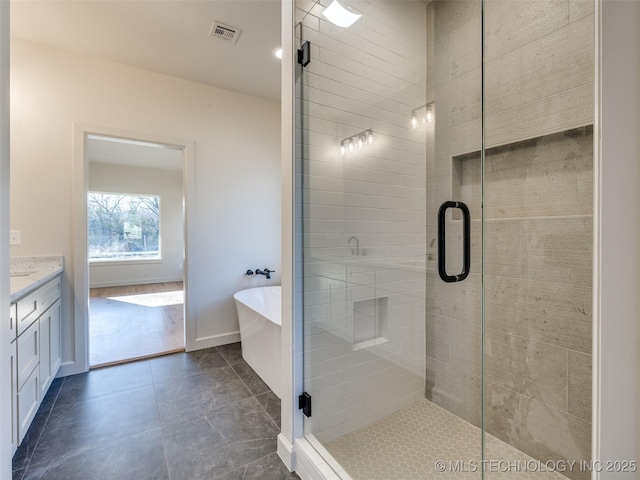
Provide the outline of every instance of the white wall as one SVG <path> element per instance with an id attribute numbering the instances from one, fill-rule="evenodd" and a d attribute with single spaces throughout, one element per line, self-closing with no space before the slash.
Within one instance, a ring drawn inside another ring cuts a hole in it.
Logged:
<path id="1" fill-rule="evenodd" d="M 90 191 L 155 195 L 160 197 L 160 212 L 161 260 L 157 262 L 132 263 L 114 262 L 90 264 L 90 287 L 97 287 L 156 283 L 182 280 L 184 243 L 182 172 L 173 170 L 145 168 L 94 162 L 89 161 L 88 187 Z"/>
<path id="2" fill-rule="evenodd" d="M 73 371 L 73 301 L 84 301 L 73 297 L 74 278 L 71 268 L 74 260 L 72 237 L 73 162 L 72 139 L 74 122 L 130 131 L 134 137 L 144 138 L 144 134 L 191 139 L 195 141 L 195 191 L 190 193 L 195 213 L 188 221 L 197 234 L 189 254 L 192 279 L 190 307 L 195 313 L 195 349 L 237 340 L 237 318 L 232 298 L 234 291 L 260 284 L 280 283 L 279 271 L 269 283 L 263 278 L 250 278 L 243 275 L 247 268 L 267 267 L 280 271 L 280 237 L 279 104 L 91 57 L 11 38 L 11 145 L 12 151 L 11 228 L 22 230 L 22 245 L 11 249 L 11 255 L 64 253 L 66 267 L 63 292 L 63 346 L 67 372 Z"/>

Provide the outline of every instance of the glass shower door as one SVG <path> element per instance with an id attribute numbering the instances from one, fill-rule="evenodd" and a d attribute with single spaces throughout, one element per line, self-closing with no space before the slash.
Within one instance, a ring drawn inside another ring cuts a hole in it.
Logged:
<path id="1" fill-rule="evenodd" d="M 486 478 L 514 478 L 517 468 L 525 478 L 590 479 L 591 419 L 592 244 L 594 73 L 594 1 L 484 0 L 484 64 L 485 68 L 484 117 L 485 150 L 484 159 L 484 407 Z M 461 168 L 470 175 L 480 171 L 479 161 L 463 162 Z"/>
<path id="2" fill-rule="evenodd" d="M 482 438 L 481 237 L 480 190 L 460 163 L 481 150 L 481 2 L 444 1 L 322 1 L 314 2 L 297 1 L 297 36 L 301 46 L 308 41 L 311 49 L 301 48 L 298 70 L 296 120 L 300 275 L 303 284 L 302 313 L 304 352 L 304 379 L 305 435 L 333 466 L 356 479 L 411 479 L 441 475 L 472 479 L 481 478 Z M 336 25 L 344 21 L 354 20 L 349 27 Z"/>
<path id="3" fill-rule="evenodd" d="M 297 36 L 302 47 L 298 70 L 296 120 L 299 277 L 303 286 L 300 319 L 303 326 L 305 435 L 339 474 L 356 479 L 472 478 L 585 479 L 590 478 L 591 398 L 591 312 L 594 73 L 594 2 L 583 0 L 457 0 L 407 1 L 361 0 L 297 0 Z"/>

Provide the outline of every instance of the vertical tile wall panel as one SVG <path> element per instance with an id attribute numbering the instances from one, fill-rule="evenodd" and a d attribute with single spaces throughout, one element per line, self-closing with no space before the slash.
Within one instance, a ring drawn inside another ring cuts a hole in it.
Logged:
<path id="1" fill-rule="evenodd" d="M 521 2 L 486 0 L 485 5 L 485 120 L 486 124 L 485 193 L 485 317 L 486 325 L 485 405 L 487 431 L 538 459 L 589 460 L 590 430 L 592 197 L 593 193 L 593 14 L 592 2 L 580 0 L 526 0 Z M 427 90 L 433 93 L 436 114 L 433 176 L 427 179 L 427 239 L 435 236 L 435 212 L 444 199 L 462 200 L 470 205 L 472 220 L 472 273 L 462 284 L 445 284 L 427 267 L 427 398 L 476 425 L 483 407 L 472 386 L 481 383 L 479 364 L 480 291 L 474 275 L 478 270 L 482 244 L 478 227 L 481 212 L 479 42 L 468 40 L 478 33 L 480 11 L 471 2 L 435 0 L 427 6 L 428 25 L 433 26 L 427 51 Z M 447 251 L 448 258 L 460 252 L 462 236 L 458 216 L 451 216 L 447 228 L 452 230 Z M 585 478 L 582 472 L 569 472 L 571 478 Z"/>
<path id="2" fill-rule="evenodd" d="M 411 130 L 409 123 L 411 110 L 426 103 L 426 8 L 422 2 L 354 2 L 349 5 L 363 13 L 363 17 L 347 30 L 330 24 L 316 5 L 303 20 L 302 37 L 312 42 L 312 60 L 302 75 L 300 122 L 303 158 L 303 228 L 305 387 L 314 398 L 314 412 L 304 428 L 325 443 L 425 398 L 425 223 L 426 205 L 425 134 Z M 343 157 L 340 153 L 340 141 L 367 129 L 373 129 L 375 142 Z"/>

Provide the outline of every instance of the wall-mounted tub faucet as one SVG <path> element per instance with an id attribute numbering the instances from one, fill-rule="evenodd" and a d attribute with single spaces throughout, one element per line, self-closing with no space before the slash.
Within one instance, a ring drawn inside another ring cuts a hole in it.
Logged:
<path id="1" fill-rule="evenodd" d="M 265 270 L 257 269 L 255 270 L 255 274 L 260 275 L 264 275 L 267 279 L 271 279 L 271 273 L 276 272 L 273 270 L 271 270 L 267 268 L 263 269 Z"/>
<path id="2" fill-rule="evenodd" d="M 348 244 L 351 244 L 351 240 L 355 240 L 356 244 L 356 247 L 351 249 L 351 254 L 354 255 L 359 256 L 360 254 L 359 245 L 359 241 L 357 237 L 353 236 L 348 239 Z"/>

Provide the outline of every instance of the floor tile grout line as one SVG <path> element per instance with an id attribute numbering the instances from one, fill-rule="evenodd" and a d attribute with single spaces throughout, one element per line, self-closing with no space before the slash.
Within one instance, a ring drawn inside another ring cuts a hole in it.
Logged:
<path id="1" fill-rule="evenodd" d="M 217 346 L 216 350 L 222 357 L 239 379 L 247 389 L 253 398 L 255 399 L 271 422 L 276 428 L 279 433 L 281 432 L 281 428 L 275 421 L 266 409 L 257 398 L 257 397 L 246 384 L 242 378 L 240 377 L 227 358 L 220 350 Z M 259 395 L 267 394 L 267 396 L 269 392 L 273 393 L 270 388 L 268 391 Z M 245 474 L 246 472 L 246 464 L 245 466 Z M 268 403 L 268 396 L 267 398 L 267 405 Z"/>
<path id="2" fill-rule="evenodd" d="M 158 399 L 156 387 L 156 383 L 155 378 L 153 374 L 153 369 L 151 363 L 151 359 L 147 359 L 146 362 L 148 363 L 151 379 L 153 390 L 156 409 L 162 442 L 163 454 L 167 475 L 168 480 L 171 480 L 171 473 L 169 469 L 168 462 L 166 447 L 164 429 L 160 417 L 160 408 L 158 403 Z"/>
<path id="3" fill-rule="evenodd" d="M 77 408 L 78 406 L 92 402 L 95 402 L 111 398 L 116 396 L 121 395 L 129 394 L 133 392 L 139 392 L 143 390 L 151 388 L 155 391 L 153 383 L 138 386 L 119 391 L 111 392 L 103 394 L 90 398 L 85 398 L 78 401 L 63 404 L 58 406 L 58 408 Z M 57 403 L 57 397 L 56 400 Z"/>
<path id="4" fill-rule="evenodd" d="M 275 425 L 279 432 L 281 432 L 281 427 L 277 424 L 275 420 L 271 415 L 266 409 L 266 406 L 262 408 L 266 411 L 265 412 L 274 425 Z M 268 406 L 269 399 L 267 396 L 267 404 Z M 276 393 L 272 394 L 275 395 L 275 394 Z M 271 393 L 273 393 L 272 391 Z"/>
<path id="5" fill-rule="evenodd" d="M 275 420 L 271 416 L 263 405 L 258 400 L 256 395 L 252 391 L 246 383 L 239 375 L 230 363 L 226 356 L 221 352 L 216 345 L 216 350 L 222 357 L 249 392 L 256 400 L 263 410 L 267 415 L 267 416 L 276 427 L 279 432 L 281 432 L 281 427 L 276 424 Z M 273 393 L 269 387 L 269 390 L 258 395 L 268 394 L 269 392 Z"/>
<path id="6" fill-rule="evenodd" d="M 246 383 L 240 376 L 235 369 L 230 363 L 226 356 L 222 353 L 218 347 L 215 347 L 217 352 L 218 352 L 228 365 L 234 373 L 236 376 L 249 392 L 252 397 L 257 401 L 260 406 L 265 412 L 269 418 L 271 418 L 262 405 L 261 405 L 256 396 Z M 235 402 L 233 403 L 237 403 L 239 402 Z"/>
<path id="7" fill-rule="evenodd" d="M 235 369 L 233 365 L 231 365 L 229 361 L 224 354 L 220 351 L 218 347 L 215 347 L 217 352 L 225 361 L 237 377 L 253 397 L 255 398 L 255 395 L 246 383 L 240 376 Z"/>
<path id="8" fill-rule="evenodd" d="M 160 417 L 160 407 L 158 403 L 157 388 L 156 390 L 157 384 L 156 377 L 153 372 L 154 372 L 153 368 L 151 364 L 151 359 L 148 360 L 151 374 L 152 383 L 154 391 L 154 397 L 158 414 L 158 418 L 160 427 L 160 431 L 162 439 L 163 451 L 164 456 L 165 464 L 167 471 L 168 480 L 171 480 L 171 473 L 169 468 L 169 464 L 167 454 L 165 436 L 165 430 L 164 426 Z M 183 354 L 187 354 L 186 350 Z"/>
<path id="9" fill-rule="evenodd" d="M 248 387 L 244 381 L 240 377 L 224 355 L 219 351 L 218 347 L 213 347 L 216 351 L 223 359 L 231 369 L 231 370 L 240 381 L 250 394 L 250 396 L 215 408 L 224 408 L 235 405 L 252 397 L 254 398 L 263 410 L 264 409 L 253 393 Z M 153 370 L 150 366 L 151 370 L 154 391 L 154 395 L 159 414 L 159 408 L 157 402 L 157 397 L 155 388 L 156 384 L 155 380 L 153 376 Z M 210 423 L 208 416 L 210 412 L 206 413 L 202 412 L 207 422 Z M 164 428 L 160 419 L 160 427 L 162 432 L 164 442 Z M 182 425 L 192 420 L 185 420 L 174 425 Z M 274 421 L 269 414 L 265 411 L 270 420 Z M 188 354 L 188 351 L 183 353 Z M 280 430 L 280 427 L 275 426 Z M 216 367 L 212 367 L 212 369 Z"/>
<path id="10" fill-rule="evenodd" d="M 62 378 L 60 387 L 59 387 L 51 406 L 47 414 L 46 419 L 42 428 L 40 434 L 37 439 L 33 448 L 33 451 L 29 457 L 26 465 L 22 468 L 23 472 L 21 478 L 24 478 L 24 476 L 31 463 L 33 456 L 35 453 L 40 442 L 40 440 L 47 426 L 49 419 L 66 379 L 66 377 L 60 377 Z"/>
<path id="11" fill-rule="evenodd" d="M 250 462 L 242 466 L 238 468 L 240 468 L 244 467 L 245 471 L 244 469 L 242 480 L 246 478 L 246 470 L 249 464 L 256 463 L 267 458 L 268 457 L 274 454 L 277 454 L 277 450 L 276 452 L 272 452 L 257 459 L 253 460 Z M 214 476 L 213 480 L 217 480 L 215 479 L 227 475 L 233 471 L 229 471 L 231 472 L 226 472 L 223 474 L 219 476 Z"/>

